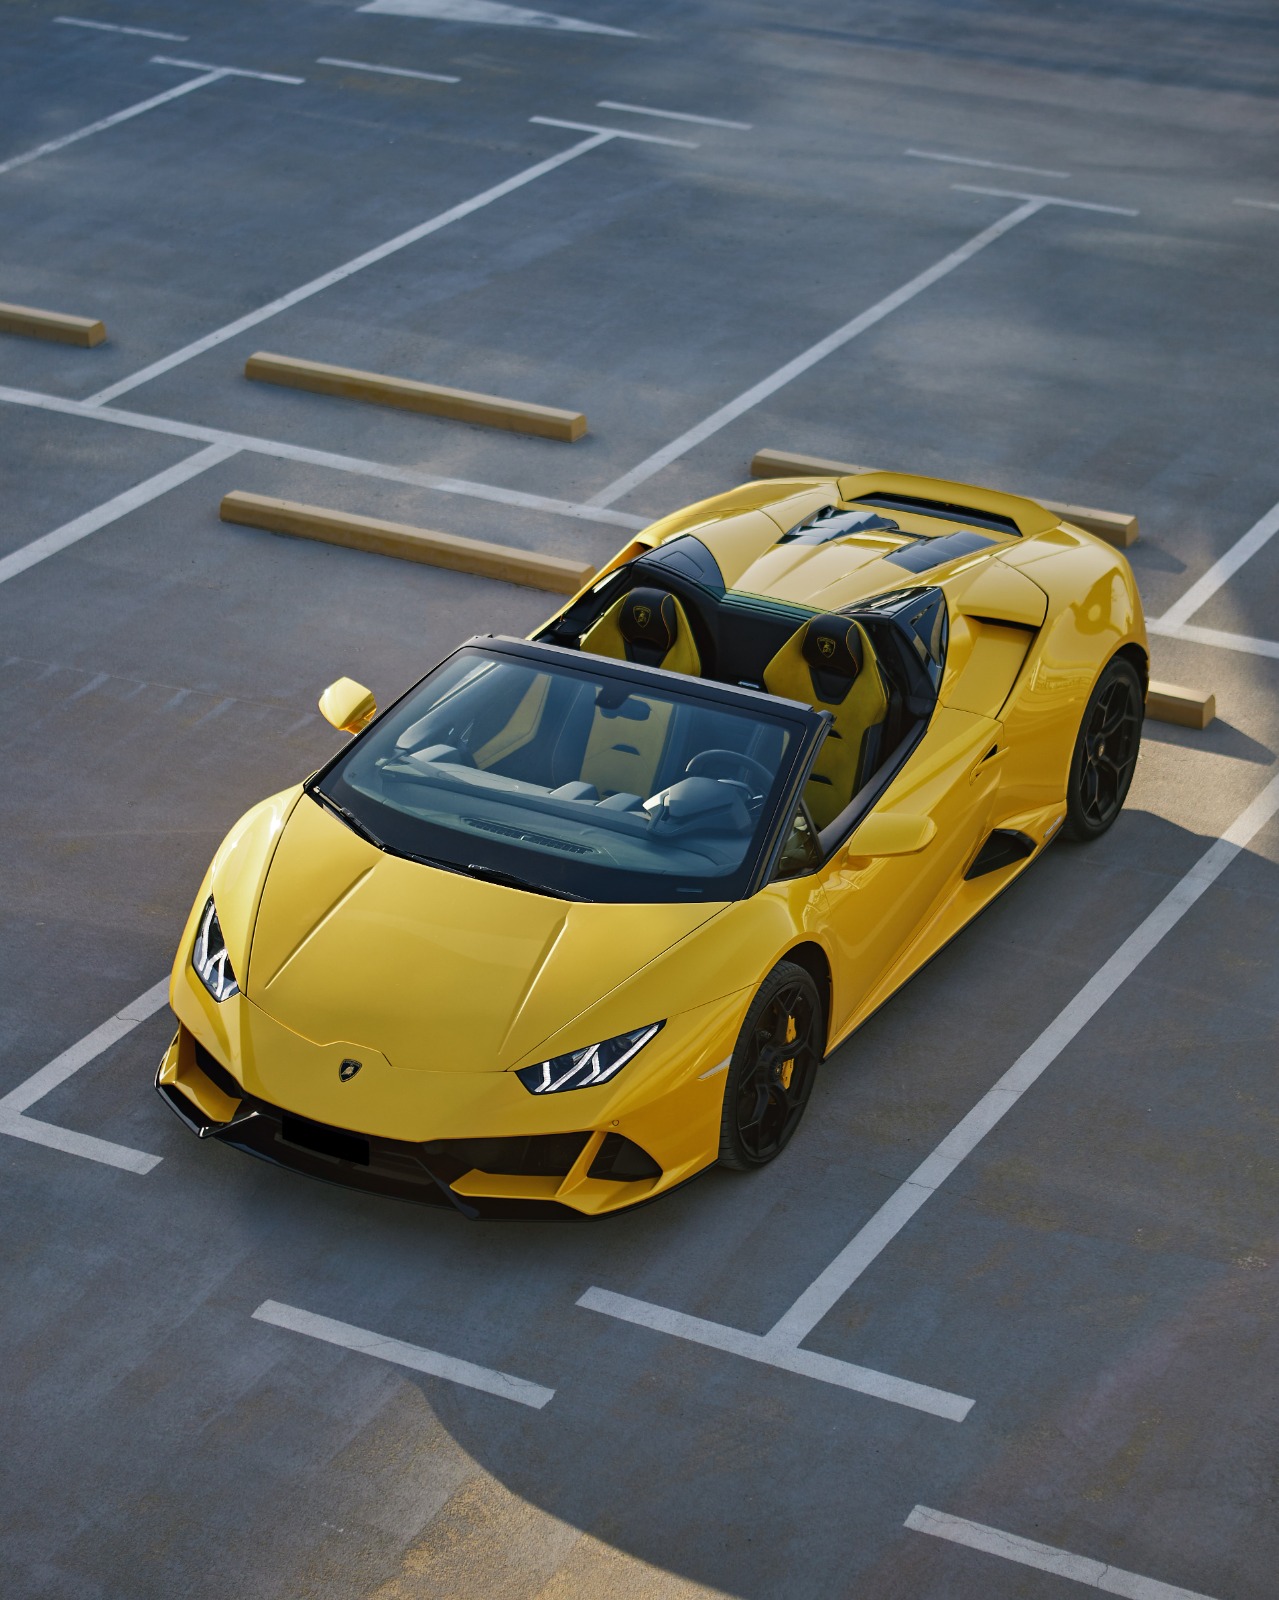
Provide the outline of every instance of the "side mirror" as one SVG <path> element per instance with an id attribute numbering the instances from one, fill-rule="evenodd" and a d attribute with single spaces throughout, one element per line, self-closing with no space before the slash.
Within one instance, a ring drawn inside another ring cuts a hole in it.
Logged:
<path id="1" fill-rule="evenodd" d="M 936 825 L 931 817 L 915 814 L 873 812 L 853 831 L 848 848 L 848 857 L 869 859 L 914 854 L 925 848 L 936 834 Z"/>
<path id="2" fill-rule="evenodd" d="M 354 734 L 362 730 L 376 714 L 377 708 L 373 692 L 354 680 L 344 676 L 328 686 L 318 701 L 319 710 L 328 722 L 337 729 Z"/>

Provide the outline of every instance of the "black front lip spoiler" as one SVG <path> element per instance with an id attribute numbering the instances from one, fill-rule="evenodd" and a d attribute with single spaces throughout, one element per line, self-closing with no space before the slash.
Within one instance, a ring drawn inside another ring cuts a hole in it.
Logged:
<path id="1" fill-rule="evenodd" d="M 484 1218 L 535 1220 L 591 1220 L 575 1209 L 556 1201 L 462 1197 L 453 1192 L 447 1179 L 424 1160 L 418 1148 L 405 1142 L 371 1139 L 369 1165 L 314 1152 L 284 1138 L 282 1111 L 266 1103 L 245 1097 L 240 1110 L 228 1123 L 218 1123 L 208 1118 L 173 1084 L 160 1083 L 158 1073 L 155 1087 L 167 1105 L 196 1137 L 215 1139 L 262 1161 L 321 1181 L 442 1209 L 453 1209 L 472 1220 Z"/>

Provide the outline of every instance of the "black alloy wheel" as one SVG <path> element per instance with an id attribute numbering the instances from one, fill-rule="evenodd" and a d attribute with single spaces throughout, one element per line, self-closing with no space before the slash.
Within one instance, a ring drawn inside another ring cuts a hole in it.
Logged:
<path id="1" fill-rule="evenodd" d="M 1065 835 L 1078 841 L 1091 841 L 1105 832 L 1117 818 L 1129 790 L 1139 751 L 1144 710 L 1142 684 L 1134 665 L 1124 657 L 1113 659 L 1099 678 L 1085 710 L 1072 759 L 1068 781 Z"/>
<path id="2" fill-rule="evenodd" d="M 793 1136 L 812 1091 L 816 1071 L 824 1053 L 824 1015 L 820 996 L 810 973 L 792 963 L 782 962 L 765 978 L 743 1022 L 726 1079 L 719 1156 L 719 1164 L 739 1171 L 762 1167 L 776 1157 Z"/>

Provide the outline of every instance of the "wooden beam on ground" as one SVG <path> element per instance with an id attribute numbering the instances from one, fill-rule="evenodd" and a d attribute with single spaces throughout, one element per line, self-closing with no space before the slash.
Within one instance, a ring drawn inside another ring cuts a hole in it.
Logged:
<path id="1" fill-rule="evenodd" d="M 1138 541 L 1138 524 L 1135 516 L 1039 499 L 1038 504 L 1059 517 L 1121 549 L 1130 547 Z M 805 476 L 836 477 L 850 475 L 874 469 L 777 450 L 759 450 L 751 461 L 751 477 L 758 478 Z"/>
<path id="2" fill-rule="evenodd" d="M 221 520 L 301 538 L 309 538 L 369 552 L 470 573 L 561 594 L 574 594 L 595 576 L 594 566 L 536 552 L 239 491 L 224 495 L 220 508 Z"/>
<path id="3" fill-rule="evenodd" d="M 102 320 L 42 310 L 25 306 L 0 302 L 0 331 L 85 347 L 92 347 L 106 341 L 106 330 Z"/>
<path id="4" fill-rule="evenodd" d="M 1151 719 L 1199 730 L 1205 729 L 1214 719 L 1216 712 L 1215 695 L 1152 680 L 1149 684 L 1146 702 L 1146 716 Z"/>
<path id="5" fill-rule="evenodd" d="M 581 413 L 390 376 L 266 352 L 256 352 L 246 361 L 245 376 L 250 379 L 458 420 L 566 442 L 578 440 L 587 432 L 587 419 Z"/>

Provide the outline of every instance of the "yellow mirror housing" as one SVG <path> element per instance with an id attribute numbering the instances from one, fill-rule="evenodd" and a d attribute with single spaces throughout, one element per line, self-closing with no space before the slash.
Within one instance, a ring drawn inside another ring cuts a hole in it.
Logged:
<path id="1" fill-rule="evenodd" d="M 318 701 L 319 710 L 328 722 L 336 728 L 354 734 L 362 730 L 376 714 L 377 708 L 373 692 L 353 679 L 344 676 L 328 686 Z"/>
<path id="2" fill-rule="evenodd" d="M 936 834 L 936 825 L 931 817 L 913 814 L 871 812 L 852 833 L 849 845 L 849 855 L 853 857 L 872 858 L 913 854 L 925 848 Z"/>

